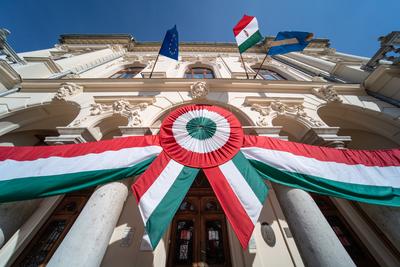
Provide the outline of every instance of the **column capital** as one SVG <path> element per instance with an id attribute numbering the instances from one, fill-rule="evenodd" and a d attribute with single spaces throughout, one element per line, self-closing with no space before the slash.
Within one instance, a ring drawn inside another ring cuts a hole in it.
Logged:
<path id="1" fill-rule="evenodd" d="M 281 139 L 282 140 L 288 140 L 288 136 L 284 136 L 280 135 L 280 133 L 283 127 L 281 126 L 272 126 L 270 127 L 256 127 L 252 128 L 257 134 L 259 136 L 264 136 Z"/>
<path id="2" fill-rule="evenodd" d="M 117 127 L 119 128 L 122 134 L 122 137 L 133 136 L 140 136 L 147 135 L 151 132 L 149 127 L 138 127 L 122 126 Z"/>
<path id="3" fill-rule="evenodd" d="M 301 141 L 303 143 L 322 146 L 338 148 L 345 148 L 346 144 L 351 141 L 351 136 L 338 136 L 337 134 L 340 128 L 338 127 L 313 127 L 304 135 Z"/>
<path id="4" fill-rule="evenodd" d="M 59 134 L 59 136 L 49 136 L 45 138 L 45 142 L 50 145 L 69 144 L 73 144 L 84 143 L 94 141 L 98 141 L 87 127 L 57 127 L 57 130 Z"/>

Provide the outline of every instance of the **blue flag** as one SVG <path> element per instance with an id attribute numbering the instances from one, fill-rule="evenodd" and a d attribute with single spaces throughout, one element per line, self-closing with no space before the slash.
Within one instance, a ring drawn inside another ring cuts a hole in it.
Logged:
<path id="1" fill-rule="evenodd" d="M 272 56 L 273 55 L 289 53 L 289 52 L 302 51 L 310 42 L 314 34 L 308 32 L 290 31 L 286 31 L 284 32 L 279 32 L 274 41 L 270 42 L 270 48 L 267 54 Z"/>
<path id="2" fill-rule="evenodd" d="M 179 49 L 179 45 L 178 32 L 175 24 L 173 28 L 167 31 L 163 42 L 159 53 L 160 54 L 175 60 L 178 60 Z"/>

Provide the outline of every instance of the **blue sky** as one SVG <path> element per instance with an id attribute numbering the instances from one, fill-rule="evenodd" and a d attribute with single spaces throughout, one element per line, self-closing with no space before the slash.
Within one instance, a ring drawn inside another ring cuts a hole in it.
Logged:
<path id="1" fill-rule="evenodd" d="M 400 30 L 400 0 L 273 0 L 254 0 L 250 1 L 230 0 L 207 0 L 197 1 L 181 0 L 169 1 L 99 0 L 0 0 L 0 26 L 9 29 L 12 33 L 9 37 L 9 41 L 15 50 L 19 52 L 49 48 L 58 42 L 58 35 L 68 33 L 125 33 L 132 34 L 138 41 L 161 41 L 167 29 L 177 24 L 181 41 L 234 42 L 232 31 L 233 27 L 244 13 L 258 17 L 260 30 L 263 35 L 276 35 L 277 31 L 290 30 L 312 31 L 318 38 L 330 38 L 332 47 L 342 52 L 365 56 L 372 56 L 379 47 L 377 38 L 394 30 Z"/>

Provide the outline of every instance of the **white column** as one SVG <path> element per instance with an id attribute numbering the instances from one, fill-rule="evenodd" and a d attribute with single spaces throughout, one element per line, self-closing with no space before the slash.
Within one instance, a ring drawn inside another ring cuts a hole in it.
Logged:
<path id="1" fill-rule="evenodd" d="M 36 199 L 34 200 L 20 201 L 0 204 L 0 249 L 8 240 L 20 227 L 34 212 L 38 206 L 42 199 Z"/>
<path id="2" fill-rule="evenodd" d="M 66 267 L 74 266 L 75 267 L 96 267 L 100 265 L 109 243 L 112 234 L 120 216 L 124 203 L 128 195 L 128 184 L 130 184 L 130 178 L 128 181 L 114 182 L 98 187 L 91 197 L 72 227 L 51 259 L 47 266 Z"/>
<path id="3" fill-rule="evenodd" d="M 327 267 L 355 266 L 352 260 L 341 243 L 316 204 L 310 195 L 305 191 L 276 184 L 273 185 L 277 196 L 301 255 L 306 266 L 313 266 L 318 267 L 322 266 Z"/>

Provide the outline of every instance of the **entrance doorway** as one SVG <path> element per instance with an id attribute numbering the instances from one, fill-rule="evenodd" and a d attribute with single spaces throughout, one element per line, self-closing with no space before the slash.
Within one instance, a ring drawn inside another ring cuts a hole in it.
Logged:
<path id="1" fill-rule="evenodd" d="M 198 267 L 203 266 L 231 266 L 226 221 L 225 215 L 208 181 L 203 172 L 200 172 L 180 206 L 172 222 L 168 262 L 168 266 L 194 266 Z"/>

